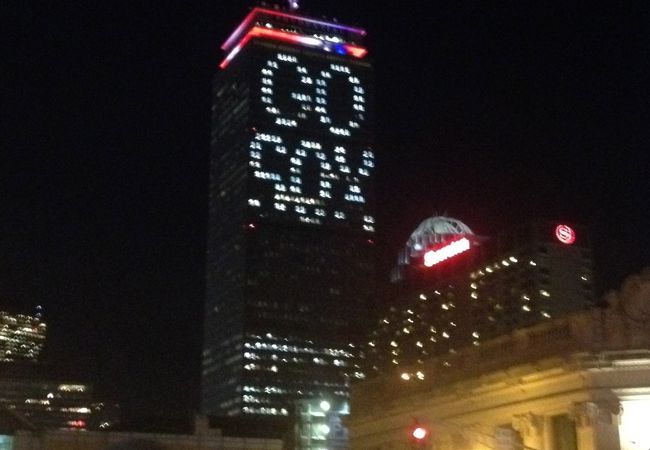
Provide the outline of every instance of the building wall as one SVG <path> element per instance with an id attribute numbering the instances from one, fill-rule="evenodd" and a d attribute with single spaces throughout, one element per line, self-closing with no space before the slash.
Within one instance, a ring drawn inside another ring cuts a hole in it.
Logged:
<path id="1" fill-rule="evenodd" d="M 281 450 L 282 444 L 281 440 L 237 438 L 208 435 L 180 435 L 136 433 L 100 432 L 59 431 L 50 431 L 43 433 L 19 432 L 15 435 L 12 450 L 209 450 L 217 449 L 228 450 Z"/>
<path id="2" fill-rule="evenodd" d="M 417 422 L 431 430 L 430 438 L 421 447 L 448 450 L 516 449 L 521 448 L 552 450 L 648 450 L 650 441 L 647 425 L 650 414 L 650 329 L 647 325 L 650 318 L 650 270 L 629 279 L 618 293 L 608 295 L 609 309 L 589 311 L 529 328 L 486 342 L 481 346 L 459 352 L 451 357 L 430 359 L 424 366 L 397 369 L 388 375 L 355 385 L 352 394 L 352 414 L 349 424 L 352 450 L 385 450 L 415 446 L 409 434 Z M 400 376 L 409 371 L 422 371 L 423 378 L 412 377 L 407 381 Z"/>

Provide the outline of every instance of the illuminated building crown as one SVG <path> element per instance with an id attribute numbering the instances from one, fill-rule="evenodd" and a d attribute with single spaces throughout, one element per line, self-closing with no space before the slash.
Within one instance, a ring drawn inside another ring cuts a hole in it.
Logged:
<path id="1" fill-rule="evenodd" d="M 418 252 L 432 245 L 444 242 L 452 236 L 461 235 L 472 235 L 474 234 L 468 226 L 459 220 L 453 218 L 442 216 L 433 216 L 423 221 L 413 232 L 407 242 L 407 247 L 412 251 Z"/>

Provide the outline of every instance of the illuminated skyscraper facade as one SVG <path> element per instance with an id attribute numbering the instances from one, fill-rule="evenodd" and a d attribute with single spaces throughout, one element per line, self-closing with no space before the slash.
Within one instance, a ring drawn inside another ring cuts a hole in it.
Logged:
<path id="1" fill-rule="evenodd" d="M 365 30 L 301 16 L 288 11 L 254 8 L 222 46 L 227 53 L 213 84 L 212 133 L 210 165 L 209 218 L 202 386 L 202 411 L 213 415 L 288 415 L 294 399 L 316 397 L 346 398 L 350 379 L 363 376 L 356 365 L 356 345 L 363 333 L 361 324 L 374 291 L 374 220 L 373 177 L 375 158 L 372 146 L 371 68 L 361 43 Z"/>
<path id="2" fill-rule="evenodd" d="M 19 314 L 11 314 L 7 312 L 0 311 L 0 363 L 4 363 L 20 361 L 27 361 L 36 362 L 44 346 L 46 335 L 46 324 L 41 320 L 40 306 L 34 316 Z"/>

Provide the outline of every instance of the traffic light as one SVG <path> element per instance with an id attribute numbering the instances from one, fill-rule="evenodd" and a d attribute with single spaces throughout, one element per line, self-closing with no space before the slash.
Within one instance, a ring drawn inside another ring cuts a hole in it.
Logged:
<path id="1" fill-rule="evenodd" d="M 428 435 L 429 434 L 427 429 L 421 426 L 418 426 L 413 429 L 412 433 L 412 437 L 417 441 L 423 441 Z"/>
<path id="2" fill-rule="evenodd" d="M 410 427 L 409 434 L 409 439 L 411 443 L 412 448 L 421 448 L 429 446 L 431 432 L 429 427 L 416 422 Z"/>

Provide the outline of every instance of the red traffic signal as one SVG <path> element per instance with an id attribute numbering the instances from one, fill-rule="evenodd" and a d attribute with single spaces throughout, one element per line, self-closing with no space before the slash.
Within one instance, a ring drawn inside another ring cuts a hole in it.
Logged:
<path id="1" fill-rule="evenodd" d="M 412 436 L 415 440 L 420 441 L 424 440 L 428 435 L 429 433 L 427 429 L 421 426 L 416 426 L 412 431 Z"/>

